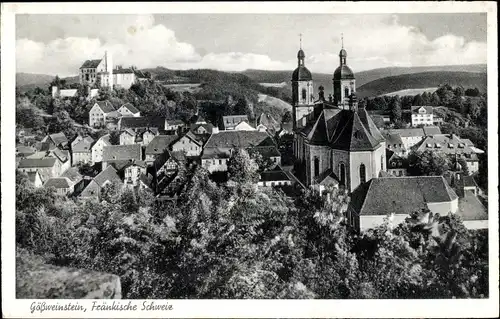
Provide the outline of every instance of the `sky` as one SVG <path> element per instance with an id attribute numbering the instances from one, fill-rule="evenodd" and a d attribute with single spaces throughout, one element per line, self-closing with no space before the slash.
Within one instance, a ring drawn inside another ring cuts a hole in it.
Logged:
<path id="1" fill-rule="evenodd" d="M 66 14 L 62 15 L 26 14 L 16 16 L 16 71 L 23 72 L 67 76 L 78 74 L 78 69 L 85 60 L 101 58 L 106 50 L 112 55 L 114 64 L 126 67 L 132 65 L 141 68 L 161 66 L 173 69 L 187 69 L 208 68 L 226 71 L 241 71 L 246 69 L 291 70 L 297 66 L 297 52 L 299 48 L 299 35 L 302 34 L 302 47 L 306 55 L 305 66 L 315 73 L 332 73 L 338 65 L 342 33 L 347 54 L 347 63 L 355 72 L 390 66 L 424 66 L 486 63 L 487 56 L 486 39 L 486 13 L 425 14 L 166 14 L 144 15 L 100 14 L 84 15 Z"/>

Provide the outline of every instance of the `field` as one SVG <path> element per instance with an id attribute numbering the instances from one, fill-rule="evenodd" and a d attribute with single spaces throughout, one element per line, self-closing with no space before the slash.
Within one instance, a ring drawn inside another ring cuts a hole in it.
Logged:
<path id="1" fill-rule="evenodd" d="M 389 96 L 397 96 L 395 95 L 404 96 L 413 96 L 424 93 L 425 92 L 431 93 L 435 92 L 438 88 L 439 87 L 428 87 L 430 88 L 412 89 L 406 89 L 388 93 L 382 95 Z"/>

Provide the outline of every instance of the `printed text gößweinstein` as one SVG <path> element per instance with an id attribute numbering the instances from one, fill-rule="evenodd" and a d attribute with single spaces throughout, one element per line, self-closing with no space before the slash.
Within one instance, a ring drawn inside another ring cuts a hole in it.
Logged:
<path id="1" fill-rule="evenodd" d="M 167 302 L 163 303 L 159 303 L 152 301 L 143 301 L 140 308 L 138 307 L 138 303 L 130 301 L 126 302 L 114 301 L 110 302 L 106 301 L 92 301 L 92 305 L 89 311 L 138 311 L 136 310 L 145 311 L 164 311 L 173 310 L 173 305 Z M 45 302 L 33 302 L 30 307 L 31 313 L 38 312 L 42 313 L 46 311 L 80 311 L 87 312 L 87 307 L 76 302 L 61 303 L 59 302 L 55 303 Z"/>

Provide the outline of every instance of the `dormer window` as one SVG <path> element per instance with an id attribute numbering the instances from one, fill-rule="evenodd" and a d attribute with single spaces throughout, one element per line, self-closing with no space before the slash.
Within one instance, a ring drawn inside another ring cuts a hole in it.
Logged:
<path id="1" fill-rule="evenodd" d="M 429 143 L 428 142 L 426 146 L 428 147 L 426 148 L 430 148 L 433 146 Z"/>
<path id="2" fill-rule="evenodd" d="M 437 148 L 441 148 L 441 147 L 440 143 L 435 143 L 435 147 Z"/>
<path id="3" fill-rule="evenodd" d="M 448 146 L 450 148 L 454 148 L 454 145 L 451 143 L 449 143 Z"/>

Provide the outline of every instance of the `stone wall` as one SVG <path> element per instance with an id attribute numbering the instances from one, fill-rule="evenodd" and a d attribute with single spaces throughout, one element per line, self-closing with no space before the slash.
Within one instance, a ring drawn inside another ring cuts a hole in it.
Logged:
<path id="1" fill-rule="evenodd" d="M 89 270 L 54 266 L 45 263 L 39 258 L 30 255 L 18 253 L 16 257 L 16 298 L 21 299 L 121 299 L 121 287 L 120 278 L 115 275 L 90 271 Z"/>

